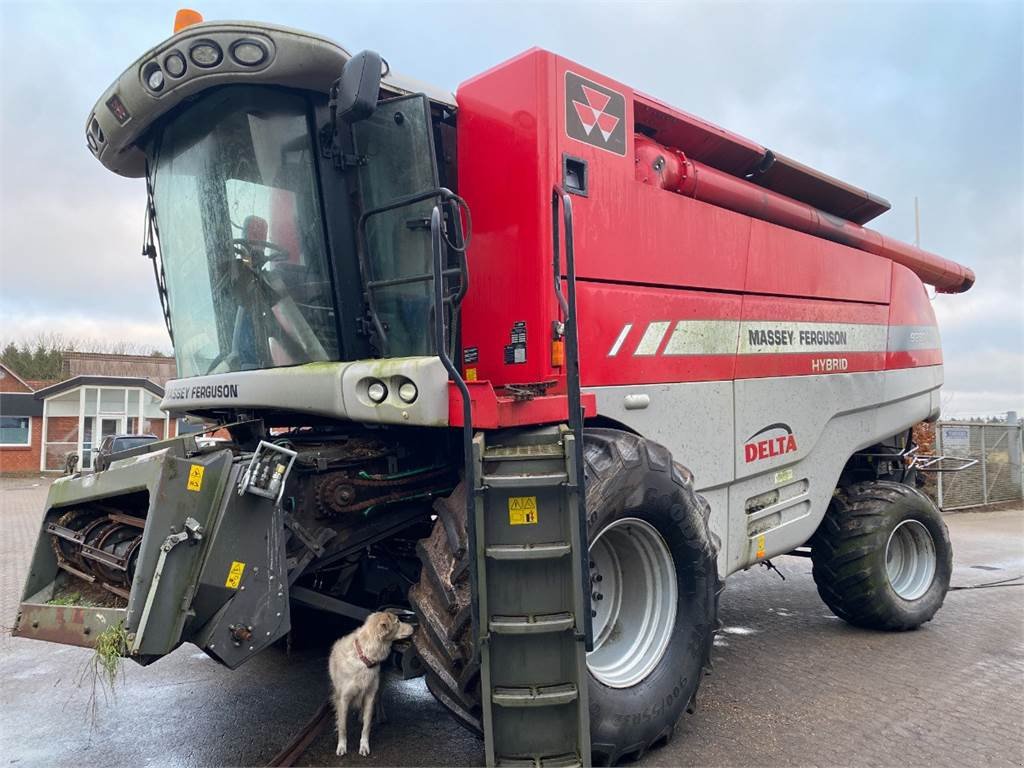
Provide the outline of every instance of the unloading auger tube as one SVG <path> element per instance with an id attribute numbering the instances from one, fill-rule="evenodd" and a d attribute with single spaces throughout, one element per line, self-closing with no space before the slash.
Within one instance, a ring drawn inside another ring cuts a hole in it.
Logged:
<path id="1" fill-rule="evenodd" d="M 637 179 L 670 191 L 828 240 L 872 253 L 908 267 L 924 281 L 944 293 L 958 293 L 966 291 L 974 284 L 975 276 L 970 268 L 838 217 L 687 157 L 681 150 L 663 146 L 648 137 L 638 134 L 634 138 L 635 143 Z"/>

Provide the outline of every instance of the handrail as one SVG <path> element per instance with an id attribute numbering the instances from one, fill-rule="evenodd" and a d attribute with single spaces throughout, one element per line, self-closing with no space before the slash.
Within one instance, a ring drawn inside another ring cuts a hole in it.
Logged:
<path id="1" fill-rule="evenodd" d="M 377 312 L 374 292 L 378 289 L 419 282 L 425 282 L 434 278 L 434 272 L 385 280 L 370 280 L 369 247 L 365 224 L 372 217 L 420 202 L 436 198 L 440 205 L 454 204 L 455 208 L 454 218 L 459 219 L 461 210 L 465 210 L 467 217 L 467 233 L 460 245 L 455 245 L 443 234 L 443 240 L 458 253 L 463 254 L 471 236 L 472 224 L 468 207 L 462 198 L 445 187 L 436 187 L 398 198 L 385 205 L 362 212 L 357 223 L 357 236 L 359 240 L 358 259 L 364 283 L 364 299 L 379 342 L 381 356 L 388 357 L 389 345 L 387 334 Z M 466 261 L 463 256 L 457 269 L 442 269 L 442 277 L 460 272 L 463 278 L 457 293 L 449 299 L 456 310 L 465 294 L 467 279 Z M 460 233 L 462 226 L 456 226 Z"/>
<path id="2" fill-rule="evenodd" d="M 583 427 L 583 411 L 581 403 L 579 351 L 576 303 L 576 279 L 573 228 L 572 198 L 556 183 L 552 192 L 553 270 L 555 292 L 564 316 L 564 331 L 566 346 L 568 417 L 569 426 L 574 435 L 577 495 L 579 506 L 578 523 L 580 544 L 585 547 L 588 542 L 584 458 Z M 587 651 L 593 651 L 593 627 L 590 605 L 590 573 L 588 556 L 580 556 L 581 570 L 580 576 L 584 599 L 583 631 Z M 563 294 L 561 286 L 559 212 L 560 202 L 565 230 L 565 245 L 567 296 Z"/>
<path id="3" fill-rule="evenodd" d="M 468 555 L 470 559 L 471 625 L 473 638 L 477 638 L 479 625 L 478 614 L 477 534 L 475 522 L 475 474 L 474 469 L 472 407 L 468 386 L 449 355 L 444 341 L 445 327 L 443 276 L 444 268 L 444 244 L 447 239 L 442 237 L 440 205 L 435 205 L 431 213 L 430 223 L 433 273 L 434 313 L 434 327 L 436 352 L 446 370 L 460 392 L 462 400 L 463 424 L 464 482 L 466 490 L 466 522 Z M 468 266 L 466 269 L 463 284 L 463 294 L 468 281 Z M 473 643 L 474 658 L 479 651 L 478 644 Z"/>

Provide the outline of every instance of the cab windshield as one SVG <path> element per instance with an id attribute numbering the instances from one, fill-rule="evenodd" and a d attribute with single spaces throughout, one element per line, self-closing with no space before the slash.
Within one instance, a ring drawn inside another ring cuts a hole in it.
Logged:
<path id="1" fill-rule="evenodd" d="M 338 343 L 306 104 L 302 97 L 263 88 L 233 87 L 208 95 L 169 124 L 152 148 L 152 183 L 179 375 L 185 377 L 338 359 Z"/>

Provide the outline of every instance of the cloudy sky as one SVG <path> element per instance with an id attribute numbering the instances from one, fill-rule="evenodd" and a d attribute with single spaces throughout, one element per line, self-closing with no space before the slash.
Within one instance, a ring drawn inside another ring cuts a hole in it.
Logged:
<path id="1" fill-rule="evenodd" d="M 781 152 L 888 198 L 895 208 L 872 224 L 885 234 L 913 241 L 913 196 L 920 198 L 922 246 L 975 268 L 979 282 L 968 294 L 936 298 L 946 360 L 945 415 L 1024 410 L 1024 115 L 1024 6 L 1021 2 L 952 4 L 940 3 L 535 3 L 520 0 L 505 3 L 203 2 L 199 8 L 208 19 L 246 18 L 284 24 L 328 35 L 352 50 L 372 48 L 384 53 L 395 69 L 447 88 L 533 45 L 549 48 Z M 102 169 L 84 147 L 83 123 L 96 98 L 140 53 L 169 35 L 177 2 L 0 2 L 0 341 L 54 331 L 70 337 L 130 342 L 170 350 L 158 310 L 150 263 L 140 255 L 144 190 L 140 181 L 122 179 Z"/>

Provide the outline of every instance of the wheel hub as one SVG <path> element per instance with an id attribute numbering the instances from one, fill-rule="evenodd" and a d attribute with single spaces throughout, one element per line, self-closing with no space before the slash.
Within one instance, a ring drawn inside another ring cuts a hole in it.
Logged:
<path id="1" fill-rule="evenodd" d="M 616 688 L 630 687 L 642 681 L 658 663 L 670 642 L 675 622 L 677 606 L 677 589 L 675 567 L 670 551 L 661 534 L 650 524 L 638 518 L 623 518 L 609 525 L 599 533 L 590 548 L 594 649 L 587 657 L 588 669 L 601 683 Z"/>
<path id="2" fill-rule="evenodd" d="M 934 542 L 928 529 L 918 520 L 909 519 L 901 522 L 891 533 L 886 548 L 886 568 L 888 580 L 894 592 L 900 597 L 908 601 L 918 599 L 928 591 L 934 579 L 937 561 Z"/>

